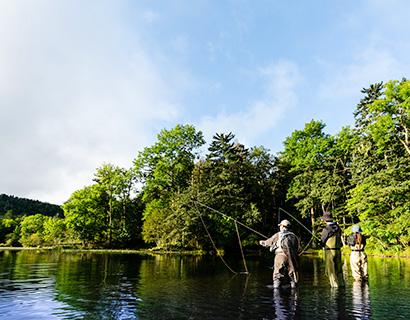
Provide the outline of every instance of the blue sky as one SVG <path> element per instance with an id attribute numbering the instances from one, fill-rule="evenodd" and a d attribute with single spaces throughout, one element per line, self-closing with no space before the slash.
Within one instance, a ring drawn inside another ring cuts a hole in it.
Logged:
<path id="1" fill-rule="evenodd" d="M 263 146 L 275 154 L 283 149 L 283 141 L 295 130 L 301 130 L 311 119 L 324 121 L 328 134 L 337 134 L 343 126 L 354 125 L 353 113 L 362 96 L 361 89 L 377 82 L 408 78 L 410 69 L 410 24 L 408 18 L 410 2 L 405 0 L 332 1 L 326 0 L 304 1 L 285 0 L 235 1 L 209 0 L 140 1 L 112 0 L 0 0 L 0 144 L 3 151 L 0 161 L 0 193 L 60 204 L 67 200 L 74 191 L 91 184 L 94 173 L 104 162 L 128 168 L 141 149 L 153 145 L 161 129 L 170 129 L 179 124 L 191 124 L 204 133 L 205 140 L 210 143 L 215 133 L 234 133 L 239 142 L 248 147 Z"/>

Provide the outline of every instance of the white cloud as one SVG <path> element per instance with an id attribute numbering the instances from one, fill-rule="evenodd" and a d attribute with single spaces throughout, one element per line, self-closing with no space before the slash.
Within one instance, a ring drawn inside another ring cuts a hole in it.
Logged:
<path id="1" fill-rule="evenodd" d="M 151 137 L 157 133 L 156 123 L 173 120 L 180 114 L 174 87 L 166 79 L 169 75 L 167 68 L 160 68 L 150 54 L 125 25 L 115 6 L 103 3 L 96 6 L 89 2 L 80 4 L 68 1 L 48 2 L 2 1 L 0 5 L 0 90 L 0 113 L 2 121 L 0 142 L 4 155 L 0 160 L 1 173 L 0 192 L 55 203 L 62 203 L 76 190 L 92 183 L 91 179 L 96 169 L 105 161 L 121 166 L 131 166 L 133 159 L 142 148 L 149 144 Z"/>
<path id="2" fill-rule="evenodd" d="M 397 60 L 397 54 L 394 53 L 395 49 L 384 46 L 377 43 L 371 43 L 358 47 L 348 63 L 341 65 L 337 62 L 332 63 L 328 62 L 325 66 L 327 76 L 323 80 L 319 87 L 319 92 L 318 96 L 321 100 L 330 102 L 339 101 L 345 97 L 357 97 L 361 95 L 360 90 L 364 87 L 368 88 L 372 84 L 383 81 L 384 82 L 391 80 L 399 80 L 408 73 L 408 69 L 407 65 L 402 63 L 406 60 L 410 64 L 410 58 Z"/>
<path id="3" fill-rule="evenodd" d="M 214 117 L 207 116 L 203 118 L 198 126 L 204 133 L 206 141 L 211 141 L 212 137 L 215 133 L 234 133 L 240 142 L 248 146 L 252 146 L 260 137 L 275 126 L 284 114 L 294 108 L 298 102 L 297 95 L 295 91 L 297 87 L 303 80 L 295 64 L 288 61 L 281 61 L 258 70 L 258 75 L 264 89 L 264 96 L 260 100 L 248 102 L 248 106 L 243 106 L 243 110 L 234 113 L 228 114 L 223 110 Z"/>

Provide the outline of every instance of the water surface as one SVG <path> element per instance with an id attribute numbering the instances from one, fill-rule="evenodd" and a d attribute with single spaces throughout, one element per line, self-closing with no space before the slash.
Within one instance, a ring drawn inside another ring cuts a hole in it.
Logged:
<path id="1" fill-rule="evenodd" d="M 324 273 L 324 262 L 321 257 L 301 256 L 300 281 L 298 290 L 271 290 L 266 286 L 272 282 L 272 255 L 247 257 L 246 262 L 249 275 L 232 273 L 219 258 L 192 256 L 85 253 L 56 253 L 28 251 L 0 251 L 0 319 L 7 319 L 410 319 L 410 264 L 408 259 L 388 258 L 369 258 L 369 284 L 353 283 L 351 275 L 348 256 L 343 256 L 346 287 L 341 289 L 331 289 Z M 228 261 L 229 266 L 236 272 L 245 271 L 242 261 Z"/>

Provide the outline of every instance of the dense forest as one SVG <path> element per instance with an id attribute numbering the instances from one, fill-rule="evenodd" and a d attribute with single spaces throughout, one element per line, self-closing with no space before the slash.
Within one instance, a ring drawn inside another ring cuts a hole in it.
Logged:
<path id="1" fill-rule="evenodd" d="M 0 243 L 6 246 L 77 246 L 91 248 L 123 248 L 194 249 L 208 251 L 217 248 L 229 253 L 236 252 L 239 244 L 246 249 L 253 249 L 262 235 L 269 236 L 277 231 L 278 220 L 286 218 L 292 221 L 293 229 L 301 238 L 302 244 L 317 247 L 317 236 L 323 227 L 320 218 L 325 211 L 331 211 L 347 236 L 353 223 L 360 223 L 365 235 L 369 237 L 368 246 L 381 252 L 407 252 L 410 241 L 410 82 L 404 79 L 374 84 L 362 90 L 363 96 L 354 113 L 355 127 L 342 127 L 337 135 L 325 133 L 326 124 L 321 121 L 313 120 L 300 129 L 295 130 L 283 143 L 284 149 L 275 156 L 262 146 L 247 148 L 236 139 L 234 133 L 217 133 L 207 147 L 201 131 L 190 125 L 178 125 L 170 130 L 162 129 L 155 144 L 139 152 L 130 169 L 104 163 L 96 170 L 92 184 L 74 192 L 62 207 L 65 217 L 49 215 L 35 211 L 19 217 L 3 216 L 0 221 Z"/>
<path id="2" fill-rule="evenodd" d="M 63 211 L 60 206 L 35 200 L 28 199 L 16 197 L 3 194 L 0 194 L 0 217 L 22 216 L 25 215 L 41 214 L 47 216 L 56 216 L 63 217 Z"/>

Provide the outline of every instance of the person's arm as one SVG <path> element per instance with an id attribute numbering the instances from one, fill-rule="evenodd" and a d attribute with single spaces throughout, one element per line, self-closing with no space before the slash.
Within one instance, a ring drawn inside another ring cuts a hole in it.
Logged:
<path id="1" fill-rule="evenodd" d="M 270 238 L 266 240 L 263 240 L 259 241 L 259 244 L 265 247 L 270 247 L 275 243 L 276 243 L 278 239 L 278 235 L 277 233 Z"/>
<path id="2" fill-rule="evenodd" d="M 320 243 L 321 247 L 325 248 L 325 244 L 328 238 L 329 232 L 328 228 L 326 227 L 325 227 L 322 232 Z"/>

